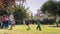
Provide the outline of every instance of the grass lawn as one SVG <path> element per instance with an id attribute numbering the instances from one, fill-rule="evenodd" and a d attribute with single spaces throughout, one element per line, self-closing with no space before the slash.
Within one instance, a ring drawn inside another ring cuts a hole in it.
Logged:
<path id="1" fill-rule="evenodd" d="M 30 25 L 30 30 L 26 30 L 27 26 L 26 28 L 26 25 L 15 25 L 13 28 L 13 30 L 4 29 L 0 29 L 0 34 L 60 34 L 60 27 L 48 27 L 50 26 L 54 26 L 52 25 L 41 25 L 42 31 L 36 30 L 36 25 Z"/>

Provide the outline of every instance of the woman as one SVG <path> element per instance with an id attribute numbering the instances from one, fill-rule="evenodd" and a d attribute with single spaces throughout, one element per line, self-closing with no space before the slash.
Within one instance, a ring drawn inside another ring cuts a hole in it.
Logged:
<path id="1" fill-rule="evenodd" d="M 10 17 L 10 26 L 11 24 L 10 30 L 12 30 L 12 28 L 15 24 L 15 22 L 13 14 L 10 14 L 9 19 Z"/>

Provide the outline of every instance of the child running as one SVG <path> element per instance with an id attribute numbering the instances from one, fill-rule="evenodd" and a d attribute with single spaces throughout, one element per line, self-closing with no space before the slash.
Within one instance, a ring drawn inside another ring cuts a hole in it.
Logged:
<path id="1" fill-rule="evenodd" d="M 40 21 L 41 20 L 37 20 L 37 30 L 38 28 L 41 32 Z"/>
<path id="2" fill-rule="evenodd" d="M 10 14 L 9 18 L 10 16 L 10 26 L 11 24 L 10 30 L 12 30 L 12 29 L 15 24 L 15 22 L 13 14 Z"/>
<path id="3" fill-rule="evenodd" d="M 29 30 L 30 30 L 29 21 L 30 20 L 25 20 L 25 22 L 28 28 L 26 29 Z"/>

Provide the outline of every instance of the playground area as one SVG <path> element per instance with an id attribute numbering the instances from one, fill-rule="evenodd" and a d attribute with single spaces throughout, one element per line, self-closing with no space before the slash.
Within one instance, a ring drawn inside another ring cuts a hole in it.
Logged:
<path id="1" fill-rule="evenodd" d="M 52 27 L 56 25 L 41 25 L 41 29 L 43 30 L 40 31 L 36 29 L 36 25 L 30 25 L 30 30 L 26 30 L 27 26 L 26 28 L 26 25 L 15 25 L 12 30 L 9 30 L 9 28 L 7 29 L 0 29 L 0 34 L 60 34 L 60 27 Z"/>

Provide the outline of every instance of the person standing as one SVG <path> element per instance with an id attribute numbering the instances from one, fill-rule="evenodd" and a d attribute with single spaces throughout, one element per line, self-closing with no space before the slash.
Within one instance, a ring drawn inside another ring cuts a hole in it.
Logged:
<path id="1" fill-rule="evenodd" d="M 2 17 L 2 24 L 1 28 L 5 28 L 5 25 L 7 20 L 7 16 L 4 14 Z"/>
<path id="2" fill-rule="evenodd" d="M 7 16 L 5 26 L 6 30 L 9 26 L 9 22 L 7 21 L 9 21 Z"/>
<path id="3" fill-rule="evenodd" d="M 37 19 L 37 31 L 39 28 L 40 32 L 41 30 L 40 24 L 41 24 L 39 19 L 38 21 Z"/>
<path id="4" fill-rule="evenodd" d="M 9 19 L 10 17 L 10 26 L 11 24 L 10 30 L 12 30 L 12 29 L 15 24 L 15 22 L 13 14 L 10 14 Z"/>

